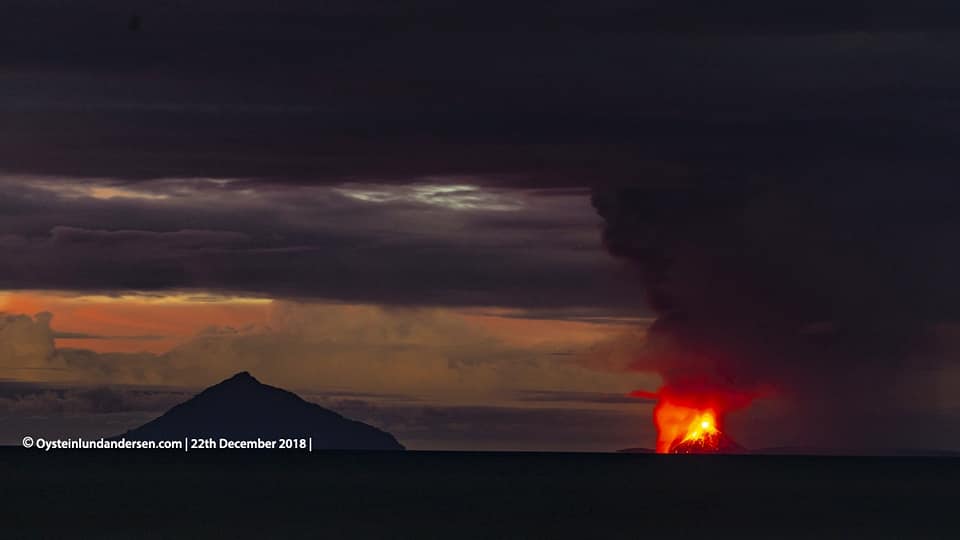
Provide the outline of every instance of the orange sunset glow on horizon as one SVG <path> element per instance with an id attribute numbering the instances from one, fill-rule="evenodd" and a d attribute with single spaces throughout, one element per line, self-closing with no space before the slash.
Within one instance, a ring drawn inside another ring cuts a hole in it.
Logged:
<path id="1" fill-rule="evenodd" d="M 86 349 L 98 352 L 146 352 L 159 354 L 167 351 L 211 327 L 244 328 L 276 324 L 278 300 L 266 298 L 177 293 L 164 294 L 86 295 L 54 291 L 0 292 L 0 312 L 32 315 L 42 312 L 52 313 L 57 347 Z M 601 323 L 581 320 L 553 320 L 545 318 L 522 317 L 522 311 L 509 309 L 466 309 L 449 309 L 447 315 L 457 317 L 464 323 L 482 330 L 491 337 L 516 346 L 530 346 L 554 340 L 561 334 L 565 342 L 588 344 L 607 338 L 623 330 L 624 325 L 637 323 L 634 319 Z M 369 310 L 381 309 L 374 306 L 332 303 L 326 306 L 347 318 L 364 318 Z"/>
<path id="2" fill-rule="evenodd" d="M 58 334 L 57 347 L 87 349 L 99 352 L 144 352 L 161 353 L 166 351 L 212 325 L 241 328 L 246 326 L 267 324 L 273 300 L 255 298 L 182 295 L 128 295 L 122 296 L 80 295 L 54 292 L 30 291 L 0 293 L 0 312 L 31 315 L 41 312 L 50 312 L 54 316 L 52 326 Z"/>

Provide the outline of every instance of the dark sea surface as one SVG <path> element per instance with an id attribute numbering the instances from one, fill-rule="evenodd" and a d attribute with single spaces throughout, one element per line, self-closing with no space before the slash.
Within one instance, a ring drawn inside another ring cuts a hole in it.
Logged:
<path id="1" fill-rule="evenodd" d="M 767 456 L 669 456 L 637 454 L 495 453 L 424 452 L 182 451 L 29 450 L 3 447 L 0 451 L 0 484 L 4 497 L 0 535 L 4 538 L 446 538 L 960 538 L 960 458 L 888 458 Z"/>

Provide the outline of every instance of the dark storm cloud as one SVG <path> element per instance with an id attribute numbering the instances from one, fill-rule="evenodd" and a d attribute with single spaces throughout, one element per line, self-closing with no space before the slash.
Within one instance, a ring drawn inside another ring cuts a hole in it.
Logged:
<path id="1" fill-rule="evenodd" d="M 92 290 L 189 288 L 397 303 L 624 306 L 637 305 L 634 283 L 597 249 L 595 219 L 584 207 L 584 186 L 627 184 L 660 187 L 869 178 L 888 185 L 921 176 L 948 178 L 956 158 L 956 35 L 938 31 L 951 26 L 956 8 L 945 3 L 913 5 L 908 13 L 891 4 L 778 3 L 776 10 L 758 1 L 717 7 L 707 3 L 552 3 L 549 12 L 539 8 L 458 10 L 427 2 L 407 8 L 375 3 L 179 3 L 149 4 L 15 3 L 0 21 L 0 165 L 7 175 L 0 200 L 0 288 L 54 288 Z M 392 192 L 389 186 L 471 184 L 481 192 Z M 81 190 L 78 177 L 107 191 L 98 195 Z M 128 28 L 133 13 L 141 17 L 139 31 Z M 352 193 L 316 189 L 349 185 Z"/>
<path id="2" fill-rule="evenodd" d="M 442 183 L 409 185 L 346 184 L 338 187 L 286 186 L 194 180 L 146 182 L 132 187 L 110 182 L 52 180 L 31 178 L 0 180 L 0 188 L 9 195 L 2 200 L 0 245 L 6 254 L 0 261 L 0 289 L 51 289 L 95 291 L 188 289 L 274 296 L 413 305 L 496 305 L 526 307 L 609 306 L 636 312 L 624 295 L 636 290 L 598 243 L 599 222 L 583 195 L 575 194 L 544 196 L 542 190 L 492 189 L 467 184 L 468 179 L 447 179 Z M 495 216 L 518 215 L 507 236 Z"/>
<path id="3" fill-rule="evenodd" d="M 860 160 L 882 154 L 891 162 L 937 159 L 951 163 L 956 110 L 952 105 L 958 80 L 952 65 L 957 36 L 942 31 L 956 27 L 958 8 L 946 2 L 897 3 L 745 2 L 720 6 L 705 2 L 563 2 L 535 7 L 496 4 L 474 9 L 426 1 L 402 7 L 379 3 L 313 3 L 217 2 L 148 4 L 101 2 L 96 5 L 30 2 L 14 4 L 0 22 L 3 98 L 0 102 L 0 159 L 8 172 L 136 179 L 171 177 L 244 177 L 276 182 L 407 181 L 427 175 L 475 174 L 500 185 L 567 186 L 626 181 L 661 183 L 694 178 L 702 171 L 739 176 L 746 162 L 754 175 L 808 167 L 810 160 Z M 139 31 L 128 30 L 132 13 L 142 17 Z"/>

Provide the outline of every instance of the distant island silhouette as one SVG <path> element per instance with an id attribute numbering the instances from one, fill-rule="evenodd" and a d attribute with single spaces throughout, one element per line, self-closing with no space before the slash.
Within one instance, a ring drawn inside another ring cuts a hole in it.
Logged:
<path id="1" fill-rule="evenodd" d="M 241 372 L 207 389 L 185 402 L 175 406 L 158 418 L 117 437 L 135 440 L 181 440 L 185 438 L 225 438 L 233 440 L 260 439 L 313 438 L 312 449 L 405 450 L 393 435 L 367 424 L 346 418 L 335 412 L 304 400 L 292 392 L 261 383 L 248 372 Z"/>

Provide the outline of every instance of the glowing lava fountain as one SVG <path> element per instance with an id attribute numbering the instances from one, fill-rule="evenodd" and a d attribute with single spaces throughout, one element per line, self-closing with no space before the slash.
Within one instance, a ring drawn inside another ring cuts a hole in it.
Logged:
<path id="1" fill-rule="evenodd" d="M 634 397 L 658 399 L 654 411 L 654 419 L 658 434 L 656 448 L 657 453 L 690 454 L 717 453 L 739 453 L 745 450 L 722 432 L 723 409 L 710 402 L 716 400 L 683 400 L 679 402 L 671 400 L 669 396 L 662 391 L 655 393 L 634 390 L 630 395 Z"/>

